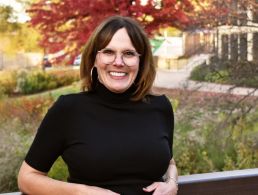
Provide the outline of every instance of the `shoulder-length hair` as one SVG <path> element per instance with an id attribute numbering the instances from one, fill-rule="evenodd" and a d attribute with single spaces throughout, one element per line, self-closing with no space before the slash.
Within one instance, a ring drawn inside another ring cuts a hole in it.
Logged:
<path id="1" fill-rule="evenodd" d="M 80 75 L 82 82 L 82 90 L 94 91 L 96 87 L 97 79 L 97 73 L 96 68 L 94 68 L 95 59 L 98 51 L 106 47 L 111 40 L 114 34 L 121 28 L 125 28 L 131 40 L 131 41 L 137 52 L 141 54 L 140 58 L 139 69 L 136 79 L 134 83 L 136 89 L 131 99 L 135 101 L 142 100 L 146 95 L 150 93 L 151 88 L 155 78 L 156 72 L 153 59 L 150 43 L 148 38 L 144 31 L 138 23 L 132 19 L 128 17 L 118 16 L 112 16 L 107 19 L 100 24 L 91 35 L 86 44 L 84 50 L 82 54 L 82 59 L 80 67 Z"/>

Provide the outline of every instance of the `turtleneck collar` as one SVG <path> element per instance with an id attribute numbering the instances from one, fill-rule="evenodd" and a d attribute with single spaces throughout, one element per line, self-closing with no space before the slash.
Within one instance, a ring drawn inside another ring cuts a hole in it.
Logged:
<path id="1" fill-rule="evenodd" d="M 129 101 L 132 96 L 134 91 L 135 91 L 135 87 L 133 86 L 132 86 L 124 92 L 122 93 L 117 93 L 113 92 L 106 88 L 103 84 L 98 81 L 97 82 L 96 87 L 96 91 L 97 95 L 106 101 L 110 101 L 116 103 L 123 103 Z"/>

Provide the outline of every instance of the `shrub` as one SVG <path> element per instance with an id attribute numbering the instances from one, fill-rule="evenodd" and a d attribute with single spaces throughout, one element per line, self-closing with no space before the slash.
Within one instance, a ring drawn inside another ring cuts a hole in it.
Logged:
<path id="1" fill-rule="evenodd" d="M 76 70 L 71 69 L 73 70 L 68 69 L 70 70 L 60 70 L 56 69 L 58 70 L 53 70 L 48 72 L 48 74 L 53 76 L 54 77 L 55 77 L 57 83 L 57 87 L 70 85 L 71 84 L 74 82 L 79 81 L 80 77 L 79 76 L 79 72 Z"/>
<path id="2" fill-rule="evenodd" d="M 5 192 L 9 192 L 18 191 L 17 182 L 17 174 L 24 158 L 25 152 L 28 150 L 29 144 L 27 144 L 32 142 L 33 136 L 26 131 L 30 128 L 35 128 L 32 124 L 25 126 L 19 120 L 15 119 L 10 119 L 5 122 L 1 122 L 0 127 L 0 143 L 1 141 L 0 150 L 0 191 L 1 193 Z"/>
<path id="3" fill-rule="evenodd" d="M 203 81 L 219 83 L 237 85 L 235 86 L 252 87 L 257 88 L 258 86 L 258 63 L 256 62 L 240 61 L 235 62 L 230 60 L 226 61 L 219 60 L 215 58 L 212 58 L 211 63 L 209 66 L 205 64 L 203 64 L 194 68 L 191 73 L 190 78 L 190 79 L 198 81 Z"/>
<path id="4" fill-rule="evenodd" d="M 74 82 L 79 80 L 79 75 L 77 71 L 70 70 L 68 71 L 52 71 L 48 73 L 46 72 L 41 71 L 29 72 L 21 72 L 18 76 L 18 81 L 17 83 L 18 91 L 23 94 L 30 94 L 39 92 L 52 89 L 63 86 L 69 85 L 73 83 Z"/>
<path id="5" fill-rule="evenodd" d="M 204 81 L 205 79 L 205 77 L 210 71 L 208 66 L 204 64 L 197 66 L 192 70 L 190 77 L 193 80 L 200 81 Z"/>
<path id="6" fill-rule="evenodd" d="M 24 94 L 31 94 L 40 92 L 72 84 L 74 82 L 79 81 L 79 72 L 76 70 L 69 70 L 71 69 L 63 70 L 53 70 L 45 72 L 41 70 L 24 70 L 26 69 L 18 71 L 5 71 L 0 74 L 0 98 L 7 96 L 19 95 Z"/>
<path id="7" fill-rule="evenodd" d="M 7 99 L 0 101 L 0 111 L 1 115 L 0 120 L 0 181 L 0 192 L 18 191 L 17 182 L 17 174 L 26 153 L 33 140 L 34 133 L 47 110 L 52 103 L 54 99 L 50 96 L 46 96 L 44 97 L 34 97 Z"/>
<path id="8" fill-rule="evenodd" d="M 227 83 L 229 76 L 229 74 L 227 70 L 222 70 L 218 71 L 215 71 L 207 73 L 205 77 L 204 75 L 204 81 L 210 82 L 214 82 L 224 84 L 222 83 Z"/>
<path id="9" fill-rule="evenodd" d="M 44 72 L 39 71 L 33 72 L 29 72 L 25 71 L 27 72 L 22 72 L 19 74 L 18 75 L 18 80 L 17 84 L 18 92 L 25 94 L 37 93 L 38 92 L 48 89 L 48 84 L 54 82 L 54 77 L 53 77 L 49 75 Z M 53 88 L 57 87 L 55 86 L 57 85 L 53 85 Z M 50 89 L 52 89 L 51 87 Z M 52 88 L 52 85 L 51 86 Z"/>
<path id="10" fill-rule="evenodd" d="M 0 73 L 0 97 L 2 97 L 8 94 L 12 95 L 13 94 L 15 93 L 15 90 L 17 83 L 16 79 L 17 73 L 16 71 L 4 71 Z"/>
<path id="11" fill-rule="evenodd" d="M 257 148 L 258 138 L 258 124 L 257 120 L 258 116 L 257 106 L 252 105 L 253 100 L 240 100 L 245 102 L 238 104 L 239 100 L 233 98 L 232 100 L 221 99 L 218 101 L 214 102 L 208 99 L 205 100 L 206 105 L 200 107 L 201 102 L 194 102 L 195 106 L 194 107 L 187 103 L 180 106 L 175 114 L 176 120 L 174 143 L 174 154 L 180 174 L 187 174 L 238 169 L 253 168 L 258 167 L 258 152 Z M 210 106 L 212 108 L 214 103 L 216 105 L 215 109 L 209 110 Z"/>
<path id="12" fill-rule="evenodd" d="M 0 102 L 0 112 L 1 114 L 0 123 L 9 120 L 15 120 L 13 119 L 20 121 L 23 125 L 30 124 L 38 124 L 41 119 L 46 112 L 49 106 L 52 104 L 53 100 L 52 96 L 47 96 L 49 97 L 26 98 L 12 99 L 7 99 Z"/>

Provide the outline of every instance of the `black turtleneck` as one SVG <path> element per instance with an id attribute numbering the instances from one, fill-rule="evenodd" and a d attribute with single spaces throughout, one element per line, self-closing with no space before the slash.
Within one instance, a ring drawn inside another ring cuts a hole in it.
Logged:
<path id="1" fill-rule="evenodd" d="M 172 157 L 172 141 L 174 120 L 171 105 L 165 96 L 158 96 L 148 95 L 144 101 L 131 101 L 132 90 L 130 89 L 121 94 L 114 93 L 105 88 L 102 84 L 98 83 L 96 90 L 93 92 L 85 92 L 61 96 L 49 110 L 41 124 L 31 147 L 25 159 L 28 164 L 39 171 L 48 172 L 55 160 L 61 155 L 68 166 L 69 172 L 69 176 L 68 181 L 70 182 L 103 187 L 124 195 L 138 195 L 151 194 L 143 191 L 142 188 L 147 186 L 155 181 L 162 181 L 162 177 L 168 168 L 169 162 Z"/>

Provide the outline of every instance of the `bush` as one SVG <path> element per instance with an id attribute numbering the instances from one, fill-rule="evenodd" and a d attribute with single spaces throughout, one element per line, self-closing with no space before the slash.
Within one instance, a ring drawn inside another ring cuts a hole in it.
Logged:
<path id="1" fill-rule="evenodd" d="M 0 192 L 12 192 L 18 190 L 17 183 L 17 174 L 26 153 L 33 140 L 35 130 L 37 129 L 42 118 L 53 101 L 53 99 L 50 95 L 45 97 L 34 97 L 6 99 L 0 101 L 0 111 L 1 115 L 0 120 L 0 181 Z"/>
<path id="2" fill-rule="evenodd" d="M 258 116 L 258 111 L 257 106 L 252 105 L 253 100 L 246 101 L 241 104 L 235 104 L 240 100 L 231 100 L 221 99 L 216 102 L 211 101 L 209 98 L 205 100 L 206 104 L 205 106 L 201 106 L 197 101 L 194 107 L 189 103 L 181 105 L 175 114 L 176 120 L 174 143 L 174 154 L 180 174 L 188 174 L 208 172 L 250 168 L 254 168 L 258 166 L 258 152 L 257 148 L 258 138 L 258 124 L 257 120 Z M 210 110 L 214 103 L 216 106 Z"/>
<path id="3" fill-rule="evenodd" d="M 31 94 L 53 89 L 64 86 L 69 85 L 79 80 L 79 74 L 77 71 L 71 70 L 62 71 L 58 70 L 59 71 L 52 71 L 48 72 L 40 71 L 22 71 L 17 74 L 17 85 L 16 92 L 20 93 L 21 94 Z"/>
<path id="4" fill-rule="evenodd" d="M 257 88 L 258 86 L 258 63 L 256 62 L 240 61 L 234 62 L 236 61 L 229 61 L 231 60 L 225 61 L 219 60 L 215 58 L 212 58 L 211 63 L 210 65 L 203 64 L 194 68 L 191 73 L 190 78 L 190 79 L 198 81 L 215 82 L 215 83 L 230 84 L 238 86 L 248 87 L 252 87 Z"/>
<path id="5" fill-rule="evenodd" d="M 25 72 L 21 72 L 18 74 L 17 91 L 23 94 L 30 94 L 40 92 L 44 90 L 56 88 L 56 84 L 54 78 L 54 77 L 49 75 L 44 72 L 40 71 L 32 72 L 23 71 Z"/>
<path id="6" fill-rule="evenodd" d="M 16 117 L 15 119 L 9 119 L 8 121 L 4 122 L 1 121 L 0 128 L 0 143 L 1 141 L 0 150 L 0 191 L 1 193 L 5 192 L 9 192 L 18 191 L 17 182 L 17 175 L 25 154 L 33 138 L 33 134 L 26 132 L 30 128 L 34 128 L 33 124 L 28 125 L 24 126 Z"/>
<path id="7" fill-rule="evenodd" d="M 204 64 L 197 66 L 192 70 L 190 77 L 193 80 L 199 81 L 203 81 L 205 80 L 205 76 L 210 72 L 209 68 L 210 67 Z"/>
<path id="8" fill-rule="evenodd" d="M 15 93 L 15 91 L 17 83 L 16 76 L 17 78 L 17 72 L 15 71 L 5 71 L 0 73 L 0 98 L 6 96 L 7 94 L 11 95 Z"/>
<path id="9" fill-rule="evenodd" d="M 55 71 L 51 73 L 51 72 L 48 74 L 55 76 L 57 83 L 57 85 L 58 87 L 65 86 L 69 85 L 75 82 L 80 80 L 79 73 L 77 70 L 69 70 L 67 71 Z"/>
<path id="10" fill-rule="evenodd" d="M 220 84 L 227 83 L 229 76 L 229 74 L 227 70 L 220 70 L 218 71 L 208 72 L 204 78 L 205 81 L 209 82 L 222 83 Z"/>
<path id="11" fill-rule="evenodd" d="M 79 72 L 76 70 L 53 70 L 45 72 L 40 70 L 35 70 L 31 71 L 25 70 L 20 71 L 6 72 L 1 73 L 0 82 L 0 97 L 11 96 L 19 94 L 19 95 L 24 94 L 31 94 L 40 92 L 72 84 L 74 82 L 79 81 Z"/>

